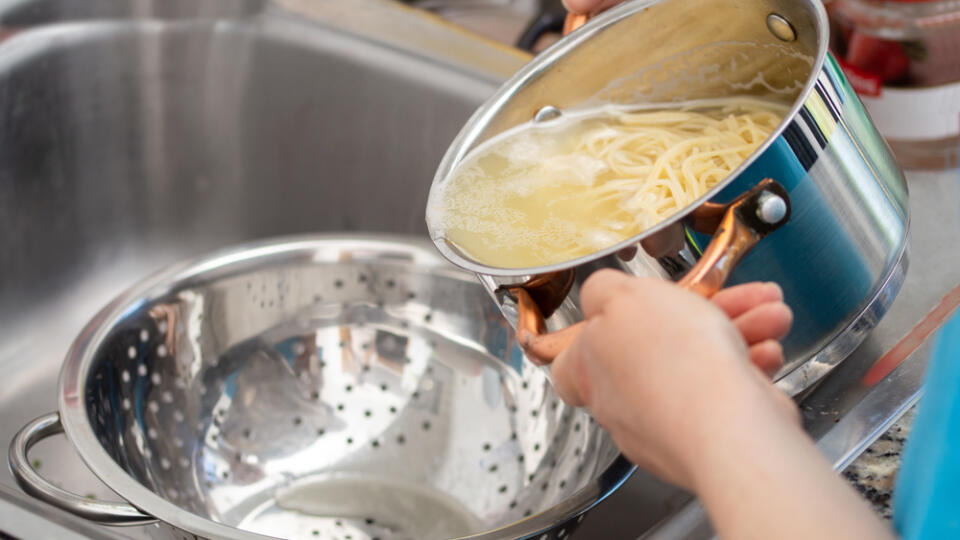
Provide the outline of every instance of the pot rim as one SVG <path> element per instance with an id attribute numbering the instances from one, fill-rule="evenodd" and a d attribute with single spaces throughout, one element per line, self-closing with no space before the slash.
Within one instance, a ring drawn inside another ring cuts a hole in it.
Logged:
<path id="1" fill-rule="evenodd" d="M 452 267 L 436 253 L 426 238 L 421 237 L 381 234 L 315 234 L 262 240 L 224 249 L 167 267 L 129 288 L 104 307 L 83 327 L 65 357 L 58 386 L 58 408 L 65 433 L 86 466 L 109 487 L 125 500 L 144 512 L 170 525 L 207 538 L 228 538 L 246 540 L 264 540 L 276 537 L 243 530 L 196 515 L 165 499 L 141 484 L 116 463 L 101 445 L 90 425 L 84 401 L 87 375 L 95 359 L 97 350 L 118 322 L 144 304 L 171 291 L 173 284 L 181 285 L 222 268 L 233 268 L 272 257 L 304 255 L 313 260 L 323 260 L 317 253 L 335 247 L 339 243 L 352 249 L 393 250 L 412 255 L 412 264 L 441 273 L 452 273 L 465 281 L 476 283 L 472 276 Z M 473 539 L 518 538 L 540 534 L 559 522 L 574 518 L 593 507 L 613 492 L 629 478 L 636 468 L 621 455 L 617 455 L 602 473 L 580 490 L 542 512 L 498 528 L 463 537 Z"/>
<path id="2" fill-rule="evenodd" d="M 531 267 L 507 268 L 487 265 L 473 260 L 450 245 L 440 231 L 435 230 L 427 219 L 428 232 L 434 244 L 444 257 L 456 266 L 482 275 L 521 278 L 567 270 L 602 258 L 634 245 L 646 238 L 678 222 L 697 207 L 711 199 L 737 178 L 763 154 L 794 120 L 813 91 L 828 54 L 829 37 L 827 13 L 822 3 L 816 0 L 804 0 L 814 16 L 817 35 L 817 52 L 803 88 L 774 132 L 738 167 L 716 186 L 669 218 L 627 239 L 587 255 L 559 263 Z M 436 186 L 448 181 L 455 167 L 466 158 L 477 144 L 477 140 L 491 120 L 518 91 L 573 50 L 615 24 L 652 6 L 668 0 L 636 0 L 624 3 L 596 16 L 575 32 L 551 46 L 510 78 L 472 115 L 453 141 L 441 161 L 431 185 L 430 196 L 434 195 Z"/>

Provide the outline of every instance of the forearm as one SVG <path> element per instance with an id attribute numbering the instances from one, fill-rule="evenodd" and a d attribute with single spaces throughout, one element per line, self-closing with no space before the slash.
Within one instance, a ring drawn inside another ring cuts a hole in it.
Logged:
<path id="1" fill-rule="evenodd" d="M 715 431 L 713 441 L 705 441 L 695 487 L 720 537 L 729 540 L 752 539 L 878 539 L 893 538 L 893 534 L 854 491 L 838 477 L 808 437 L 795 425 L 785 423 L 776 418 L 765 418 L 761 412 L 750 425 L 743 424 Z"/>

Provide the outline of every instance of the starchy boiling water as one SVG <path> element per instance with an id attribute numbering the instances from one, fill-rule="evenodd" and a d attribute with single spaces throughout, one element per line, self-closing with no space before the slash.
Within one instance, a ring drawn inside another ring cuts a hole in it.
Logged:
<path id="1" fill-rule="evenodd" d="M 435 187 L 428 204 L 427 219 L 435 236 L 442 236 L 479 263 L 506 268 L 523 268 L 563 262 L 601 250 L 632 237 L 676 213 L 720 183 L 769 137 L 786 114 L 786 107 L 778 103 L 745 98 L 728 99 L 675 105 L 669 108 L 631 110 L 607 108 L 581 113 L 544 124 L 524 124 L 482 144 L 460 163 L 448 181 Z"/>

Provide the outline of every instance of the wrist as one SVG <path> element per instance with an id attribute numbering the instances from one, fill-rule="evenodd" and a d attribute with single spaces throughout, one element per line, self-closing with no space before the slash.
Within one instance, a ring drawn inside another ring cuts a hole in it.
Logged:
<path id="1" fill-rule="evenodd" d="M 769 386 L 769 382 L 763 380 L 758 383 L 729 385 L 722 396 L 716 397 L 709 410 L 702 416 L 700 429 L 696 429 L 697 437 L 689 446 L 685 458 L 691 488 L 700 496 L 712 490 L 726 492 L 735 475 L 763 474 L 764 468 L 774 467 L 798 448 L 813 444 L 796 420 L 794 404 L 785 396 L 777 396 L 779 391 Z"/>

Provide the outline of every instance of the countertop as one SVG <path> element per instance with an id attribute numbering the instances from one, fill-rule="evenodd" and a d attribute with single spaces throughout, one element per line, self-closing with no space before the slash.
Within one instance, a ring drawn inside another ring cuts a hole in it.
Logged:
<path id="1" fill-rule="evenodd" d="M 842 475 L 873 507 L 881 517 L 888 519 L 892 517 L 894 489 L 904 447 L 912 428 L 917 408 L 914 403 L 883 434 L 844 469 Z M 918 172 L 906 171 L 912 198 L 923 199 L 921 204 L 913 203 L 914 207 L 932 208 L 931 196 L 943 197 L 948 200 L 956 200 L 957 181 L 960 177 L 957 170 L 937 172 Z M 920 224 L 914 218 L 913 244 L 922 252 L 923 240 L 930 235 L 922 231 L 917 234 Z M 949 285 L 957 283 L 955 276 L 945 280 L 938 276 L 929 277 L 925 275 L 926 281 L 933 283 L 941 282 Z M 922 304 L 919 297 L 926 295 L 929 291 L 919 294 L 917 290 L 907 290 L 903 296 L 910 297 L 915 301 Z M 929 268 L 914 267 L 911 272 L 926 274 L 930 272 Z M 927 190 L 938 183 L 940 189 Z M 947 274 L 954 275 L 956 270 L 948 270 Z M 920 356 L 925 356 L 921 346 Z"/>
<path id="2" fill-rule="evenodd" d="M 892 515 L 892 496 L 897 474 L 899 470 L 903 448 L 912 427 L 917 407 L 913 406 L 851 464 L 843 472 L 844 478 L 859 491 L 881 517 L 889 520 Z"/>

